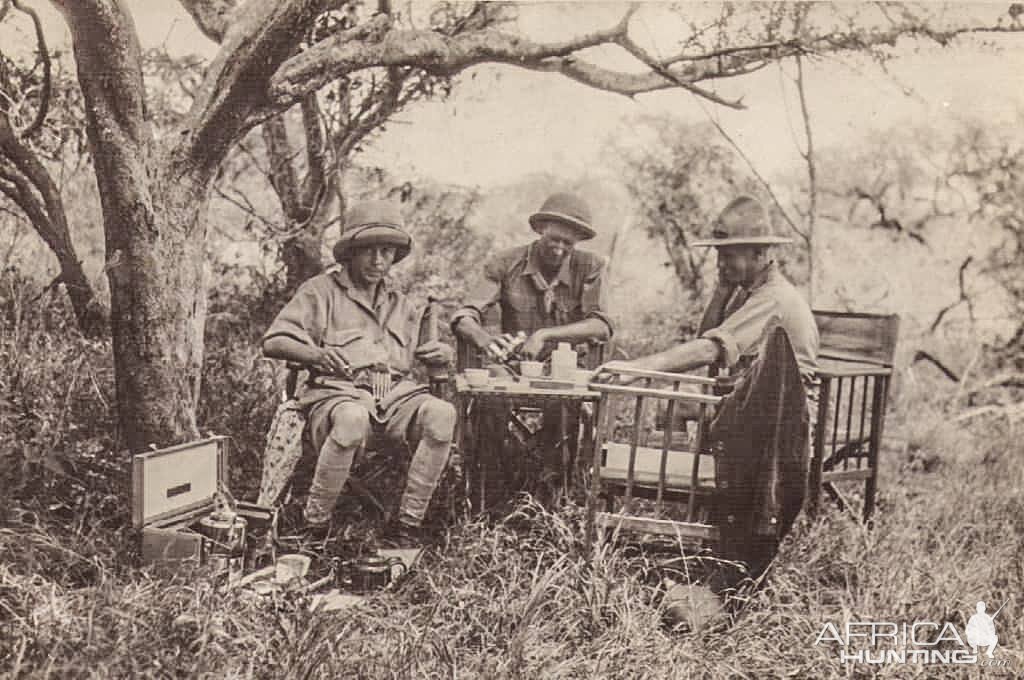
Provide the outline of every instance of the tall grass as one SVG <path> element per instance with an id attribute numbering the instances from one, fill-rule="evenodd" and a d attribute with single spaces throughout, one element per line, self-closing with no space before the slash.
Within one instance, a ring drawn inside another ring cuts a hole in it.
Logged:
<path id="1" fill-rule="evenodd" d="M 0 531 L 0 673 L 13 677 L 410 678 L 670 678 L 1020 677 L 1023 673 L 1024 612 L 1019 600 L 1024 590 L 1024 466 L 1019 435 L 1005 419 L 952 422 L 947 399 L 933 386 L 903 390 L 888 423 L 877 520 L 870 530 L 855 519 L 855 511 L 828 509 L 818 521 L 799 520 L 762 586 L 717 622 L 700 632 L 676 632 L 664 625 L 661 575 L 652 557 L 606 546 L 591 555 L 582 546 L 582 510 L 574 505 L 552 512 L 527 499 L 502 521 L 470 521 L 451 528 L 398 591 L 371 596 L 361 606 L 336 612 L 310 611 L 306 596 L 263 599 L 242 592 L 222 593 L 203 572 L 183 572 L 169 580 L 133 565 L 133 536 L 127 524 L 128 488 L 124 455 L 114 450 L 107 346 L 87 342 L 68 329 L 56 334 L 53 312 L 8 300 L 0 350 L 4 426 L 0 434 L 5 510 Z M 824 624 L 850 621 L 951 621 L 961 632 L 978 599 L 994 607 L 1009 600 L 996 622 L 1001 644 L 996 653 L 1009 667 L 956 669 L 934 667 L 841 665 L 834 645 L 813 645 Z M 223 407 L 218 423 L 247 423 L 262 437 L 259 399 L 251 392 Z M 216 364 L 234 377 L 211 378 L 210 384 L 245 390 L 247 371 L 261 372 L 255 363 Z M 229 336 L 214 335 L 211 356 L 226 346 Z M 261 378 L 252 389 L 271 389 Z"/>

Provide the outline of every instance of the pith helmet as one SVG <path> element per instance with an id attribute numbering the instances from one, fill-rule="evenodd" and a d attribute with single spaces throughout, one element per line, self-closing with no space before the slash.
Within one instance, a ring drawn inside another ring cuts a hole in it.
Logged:
<path id="1" fill-rule="evenodd" d="M 582 240 L 589 240 L 595 236 L 596 232 L 591 225 L 592 218 L 590 208 L 583 200 L 576 196 L 568 193 L 556 193 L 548 197 L 538 211 L 529 217 L 529 222 L 534 231 L 540 232 L 539 226 L 543 220 L 554 220 L 565 224 L 575 229 L 580 235 Z"/>
<path id="2" fill-rule="evenodd" d="M 699 239 L 691 242 L 691 247 L 740 245 L 771 245 L 791 243 L 791 239 L 773 234 L 764 208 L 756 199 L 749 196 L 742 196 L 733 200 L 726 206 L 712 225 L 712 236 L 708 239 Z"/>
<path id="3" fill-rule="evenodd" d="M 333 254 L 336 261 L 342 261 L 350 255 L 353 248 L 370 245 L 390 245 L 396 247 L 395 264 L 405 258 L 411 250 L 412 239 L 405 229 L 404 219 L 396 203 L 384 200 L 375 200 L 355 203 L 349 211 L 341 237 L 334 246 Z"/>

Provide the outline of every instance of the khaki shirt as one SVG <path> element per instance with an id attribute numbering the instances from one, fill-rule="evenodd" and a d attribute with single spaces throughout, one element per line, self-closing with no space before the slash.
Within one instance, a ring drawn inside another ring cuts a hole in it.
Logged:
<path id="1" fill-rule="evenodd" d="M 716 340 L 722 348 L 722 363 L 730 368 L 739 363 L 747 363 L 759 352 L 764 334 L 773 320 L 777 319 L 788 335 L 802 376 L 807 384 L 814 384 L 820 340 L 817 326 L 809 305 L 797 289 L 781 274 L 776 264 L 772 262 L 749 289 L 737 289 L 731 293 L 720 287 L 716 289 L 706 312 L 700 337 Z M 724 309 L 724 320 L 707 329 L 712 311 L 716 306 Z"/>
<path id="2" fill-rule="evenodd" d="M 416 309 L 405 295 L 390 288 L 386 281 L 381 283 L 375 301 L 367 299 L 353 285 L 346 269 L 336 265 L 303 283 L 294 296 L 279 313 L 263 337 L 263 341 L 278 336 L 286 336 L 308 345 L 319 347 L 331 346 L 339 349 L 352 370 L 353 380 L 311 372 L 306 391 L 299 397 L 304 406 L 330 396 L 336 396 L 340 392 L 364 399 L 370 371 L 386 367 L 397 382 L 384 403 L 378 404 L 378 408 L 385 409 L 394 402 L 423 388 L 407 378 L 413 364 L 413 354 L 419 343 L 419 331 L 424 309 Z"/>
<path id="3" fill-rule="evenodd" d="M 507 333 L 525 332 L 528 336 L 539 329 L 569 324 L 588 318 L 600 318 L 613 333 L 613 326 L 607 312 L 602 286 L 605 264 L 601 257 L 587 251 L 575 249 L 565 259 L 555 279 L 549 284 L 541 272 L 535 243 L 511 248 L 499 253 L 484 266 L 485 280 L 471 300 L 453 314 L 452 327 L 463 317 L 470 317 L 482 325 L 484 315 L 489 309 L 498 308 L 501 312 L 501 331 Z"/>

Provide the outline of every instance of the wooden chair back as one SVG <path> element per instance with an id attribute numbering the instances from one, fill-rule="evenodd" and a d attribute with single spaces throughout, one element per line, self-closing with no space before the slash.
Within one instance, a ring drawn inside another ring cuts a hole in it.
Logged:
<path id="1" fill-rule="evenodd" d="M 821 340 L 817 376 L 819 384 L 815 429 L 812 434 L 809 509 L 813 515 L 820 509 L 820 498 L 822 487 L 840 506 L 847 503 L 836 484 L 843 482 L 863 482 L 863 519 L 868 522 L 875 508 L 878 474 L 878 464 L 899 325 L 899 316 L 862 313 L 850 313 L 814 310 Z"/>
<path id="2" fill-rule="evenodd" d="M 831 361 L 841 361 L 872 364 L 891 367 L 898 337 L 899 315 L 886 315 L 818 310 L 814 310 L 813 314 L 819 331 L 820 341 L 819 357 Z"/>

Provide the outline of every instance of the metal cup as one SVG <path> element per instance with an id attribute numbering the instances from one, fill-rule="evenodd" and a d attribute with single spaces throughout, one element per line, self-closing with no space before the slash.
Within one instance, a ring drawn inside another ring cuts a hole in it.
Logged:
<path id="1" fill-rule="evenodd" d="M 366 556 L 340 563 L 336 571 L 336 581 L 339 588 L 346 588 L 361 593 L 366 593 L 385 588 L 392 583 L 395 578 L 399 578 L 407 572 L 407 567 L 399 557 Z M 396 576 L 395 567 L 400 568 Z"/>

